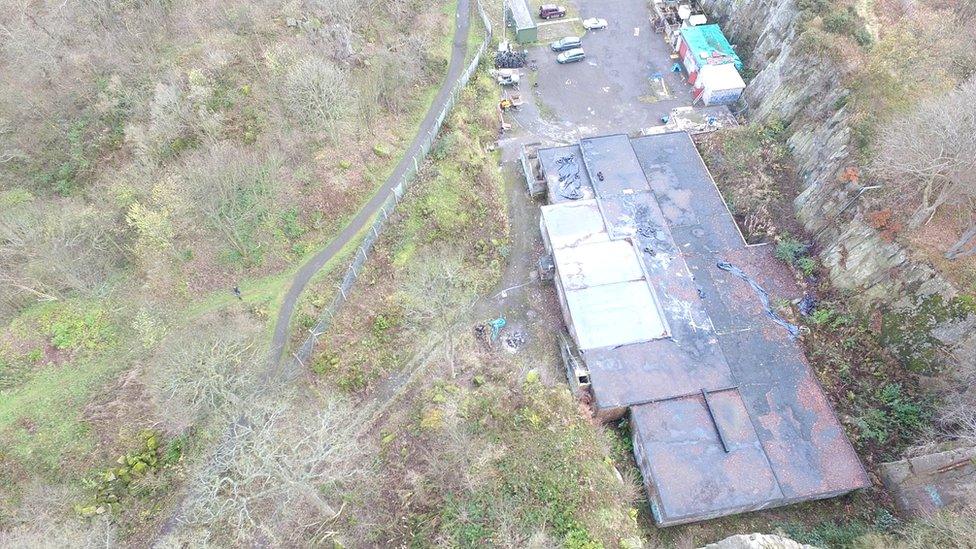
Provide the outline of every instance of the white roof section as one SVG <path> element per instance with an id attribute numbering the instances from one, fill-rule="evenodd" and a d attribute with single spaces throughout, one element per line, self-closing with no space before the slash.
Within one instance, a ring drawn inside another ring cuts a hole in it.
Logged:
<path id="1" fill-rule="evenodd" d="M 596 200 L 580 200 L 542 206 L 542 224 L 549 239 L 561 291 L 564 296 L 565 311 L 578 347 L 584 350 L 640 343 L 669 336 L 669 329 L 636 248 L 630 239 L 611 240 L 605 224 L 603 215 Z"/>
<path id="2" fill-rule="evenodd" d="M 699 80 L 703 88 L 710 90 L 720 90 L 743 89 L 747 86 L 733 63 L 726 63 L 728 64 L 706 65 L 699 69 Z"/>
<path id="3" fill-rule="evenodd" d="M 564 289 L 574 290 L 614 283 L 643 280 L 644 273 L 639 260 L 630 242 L 626 240 L 618 240 L 554 249 L 553 256 L 561 277 Z"/>
<path id="4" fill-rule="evenodd" d="M 585 350 L 639 343 L 668 336 L 668 331 L 647 282 L 641 280 L 596 286 L 577 290 L 567 290 L 565 294 L 579 349 Z"/>
<path id="5" fill-rule="evenodd" d="M 596 200 L 592 199 L 542 206 L 542 222 L 546 228 L 553 249 L 557 249 L 589 243 L 610 241 L 610 237 L 606 230 L 604 220 Z"/>

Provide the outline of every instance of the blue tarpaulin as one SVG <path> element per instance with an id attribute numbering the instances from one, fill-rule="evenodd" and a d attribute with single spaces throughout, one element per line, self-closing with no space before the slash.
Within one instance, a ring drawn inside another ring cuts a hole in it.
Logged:
<path id="1" fill-rule="evenodd" d="M 723 33 L 719 25 L 715 24 L 702 25 L 681 29 L 681 37 L 686 42 L 693 57 L 699 65 L 706 59 L 717 56 L 724 56 L 729 57 L 739 71 L 743 68 L 743 63 Z"/>

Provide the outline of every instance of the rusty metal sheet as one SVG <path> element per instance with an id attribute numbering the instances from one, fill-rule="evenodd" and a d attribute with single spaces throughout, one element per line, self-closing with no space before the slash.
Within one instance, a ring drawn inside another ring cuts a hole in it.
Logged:
<path id="1" fill-rule="evenodd" d="M 667 526 L 769 507 L 783 498 L 776 476 L 756 435 L 749 416 L 737 390 L 731 389 L 703 395 L 696 395 L 636 406 L 631 409 L 631 422 L 634 433 L 635 453 L 644 474 L 654 517 L 659 525 Z"/>
<path id="2" fill-rule="evenodd" d="M 671 339 L 651 341 L 633 345 L 587 351 L 582 355 L 590 373 L 591 384 L 596 404 L 599 408 L 612 408 L 656 400 L 672 398 L 677 395 L 696 393 L 702 389 L 715 390 L 733 385 L 735 381 L 715 339 L 692 339 L 680 345 Z"/>

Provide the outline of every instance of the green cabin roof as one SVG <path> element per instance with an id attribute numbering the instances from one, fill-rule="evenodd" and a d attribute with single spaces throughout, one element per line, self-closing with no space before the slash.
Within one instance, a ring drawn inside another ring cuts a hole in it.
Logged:
<path id="1" fill-rule="evenodd" d="M 706 24 L 681 29 L 681 36 L 687 43 L 697 63 L 703 59 L 702 52 L 707 57 L 711 57 L 714 52 L 732 57 L 734 65 L 739 71 L 744 67 L 742 62 L 721 30 L 720 26 L 716 24 Z"/>

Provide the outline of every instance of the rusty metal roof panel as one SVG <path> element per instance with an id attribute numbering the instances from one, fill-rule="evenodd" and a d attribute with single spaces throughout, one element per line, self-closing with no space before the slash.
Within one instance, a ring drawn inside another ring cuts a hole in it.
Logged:
<path id="1" fill-rule="evenodd" d="M 843 429 L 799 348 L 780 327 L 776 329 L 759 329 L 723 335 L 719 339 L 735 375 L 763 446 L 780 481 L 785 503 L 833 496 L 871 485 L 869 480 Z"/>
<path id="2" fill-rule="evenodd" d="M 718 345 L 714 341 L 694 339 L 678 343 L 672 339 L 663 339 L 615 348 L 594 349 L 581 353 L 590 374 L 591 386 L 596 406 L 601 409 L 608 409 L 671 398 L 677 395 L 696 393 L 702 389 L 717 390 L 734 385 L 735 381 Z"/>
<path id="3" fill-rule="evenodd" d="M 631 422 L 634 433 L 635 455 L 643 471 L 654 516 L 658 525 L 667 526 L 768 507 L 783 498 L 778 481 L 754 429 L 748 413 L 736 389 L 728 389 L 635 406 L 631 410 Z"/>
<path id="4" fill-rule="evenodd" d="M 718 261 L 729 261 L 747 273 L 773 298 L 799 298 L 800 292 L 787 269 L 773 257 L 772 246 L 747 247 L 689 136 L 681 133 L 634 139 L 634 146 L 670 226 L 675 243 L 701 291 L 703 305 L 714 326 L 714 332 L 771 465 L 780 481 L 783 498 L 776 505 L 837 495 L 870 485 L 865 471 L 817 382 L 798 342 L 768 316 L 752 287 L 745 281 L 717 268 Z"/>

